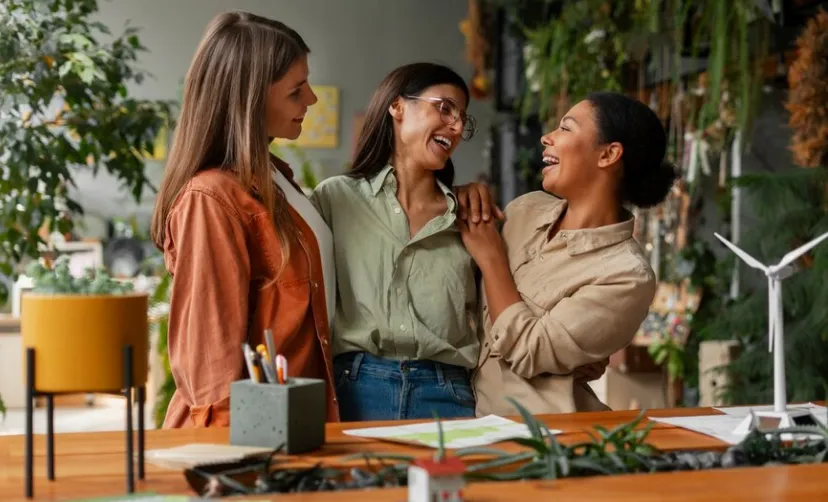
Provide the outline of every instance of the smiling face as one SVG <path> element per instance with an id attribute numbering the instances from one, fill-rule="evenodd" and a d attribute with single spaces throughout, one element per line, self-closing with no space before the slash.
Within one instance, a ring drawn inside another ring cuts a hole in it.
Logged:
<path id="1" fill-rule="evenodd" d="M 559 127 L 543 136 L 540 141 L 545 147 L 543 154 L 544 169 L 542 183 L 544 190 L 566 199 L 570 199 L 591 191 L 591 187 L 604 178 L 610 172 L 609 168 L 620 164 L 621 144 L 613 143 L 608 145 L 600 143 L 600 137 L 592 106 L 588 101 L 582 101 L 571 108 L 561 121 Z"/>
<path id="2" fill-rule="evenodd" d="M 463 121 L 459 117 L 466 113 L 466 100 L 464 92 L 456 86 L 448 84 L 430 86 L 417 96 L 401 97 L 395 100 L 388 111 L 394 120 L 395 151 L 418 165 L 430 170 L 438 170 L 444 167 L 448 159 L 461 140 L 463 129 Z"/>
<path id="3" fill-rule="evenodd" d="M 294 63 L 282 78 L 275 82 L 269 87 L 267 99 L 267 128 L 269 137 L 275 138 L 297 139 L 302 131 L 302 122 L 308 108 L 317 102 L 317 98 L 311 89 L 308 80 L 309 70 L 306 56 L 302 56 Z"/>

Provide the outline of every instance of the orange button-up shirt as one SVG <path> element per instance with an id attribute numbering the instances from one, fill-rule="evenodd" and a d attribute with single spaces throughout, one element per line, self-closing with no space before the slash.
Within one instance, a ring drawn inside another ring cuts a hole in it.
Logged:
<path id="1" fill-rule="evenodd" d="M 173 278 L 170 301 L 168 347 L 171 370 L 177 387 L 169 405 L 164 424 L 165 428 L 229 425 L 229 390 L 231 382 L 248 376 L 240 347 L 246 340 L 253 349 L 264 340 L 264 329 L 272 329 L 277 351 L 287 358 L 290 375 L 326 380 L 328 421 L 339 421 L 334 389 L 329 326 L 320 253 L 314 233 L 302 217 L 290 207 L 290 214 L 297 228 L 297 242 L 293 242 L 287 264 L 280 274 L 281 254 L 277 231 L 264 206 L 243 188 L 230 171 L 218 168 L 201 171 L 184 188 L 170 211 L 166 224 L 165 263 Z M 292 173 L 286 164 L 274 160 L 282 173 L 293 183 Z"/>

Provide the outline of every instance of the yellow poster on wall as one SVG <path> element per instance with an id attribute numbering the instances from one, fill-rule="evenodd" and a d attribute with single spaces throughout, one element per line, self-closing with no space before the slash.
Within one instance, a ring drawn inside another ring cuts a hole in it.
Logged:
<path id="1" fill-rule="evenodd" d="M 318 101 L 308 109 L 303 122 L 301 135 L 295 140 L 290 140 L 278 138 L 273 141 L 277 144 L 293 144 L 297 146 L 308 148 L 336 148 L 338 144 L 339 106 L 339 91 L 337 87 L 331 86 L 312 86 L 312 90 L 316 94 Z"/>

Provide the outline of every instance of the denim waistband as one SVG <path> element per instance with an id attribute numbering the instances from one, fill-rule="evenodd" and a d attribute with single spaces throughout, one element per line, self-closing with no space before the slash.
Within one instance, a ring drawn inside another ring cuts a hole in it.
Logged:
<path id="1" fill-rule="evenodd" d="M 371 371 L 379 370 L 394 374 L 406 374 L 409 378 L 426 379 L 435 379 L 442 385 L 446 379 L 451 380 L 460 379 L 469 380 L 469 370 L 463 367 L 427 360 L 401 360 L 379 357 L 366 352 L 349 352 L 335 356 L 335 363 L 350 366 L 349 375 L 352 379 L 356 379 L 361 369 L 367 368 Z"/>

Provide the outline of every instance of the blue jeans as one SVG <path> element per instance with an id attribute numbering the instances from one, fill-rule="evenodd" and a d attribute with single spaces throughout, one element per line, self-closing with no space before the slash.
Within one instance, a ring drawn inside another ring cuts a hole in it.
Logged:
<path id="1" fill-rule="evenodd" d="M 426 360 L 400 361 L 377 357 L 365 352 L 350 352 L 336 357 L 334 363 L 336 389 L 342 421 L 433 419 L 435 411 L 439 418 L 474 417 L 475 407 L 468 369 Z"/>

